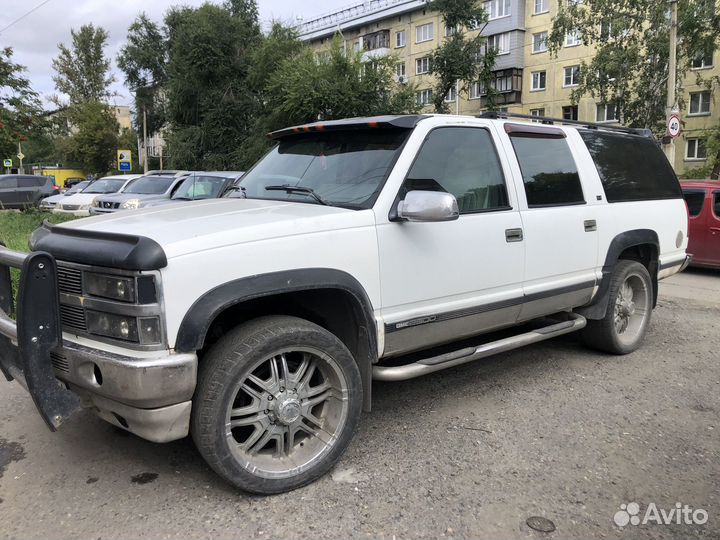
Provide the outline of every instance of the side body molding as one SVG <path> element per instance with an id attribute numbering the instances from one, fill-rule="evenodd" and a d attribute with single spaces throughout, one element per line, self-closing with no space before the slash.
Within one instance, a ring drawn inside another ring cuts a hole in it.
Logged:
<path id="1" fill-rule="evenodd" d="M 602 319 L 607 311 L 609 299 L 608 294 L 612 272 L 622 252 L 631 247 L 648 244 L 655 246 L 657 256 L 660 252 L 658 235 L 655 231 L 648 229 L 637 229 L 624 232 L 618 235 L 611 241 L 602 270 L 602 277 L 597 294 L 590 305 L 574 310 L 588 319 Z M 649 272 L 654 284 L 654 291 L 653 306 L 657 300 L 657 282 L 658 260 L 656 259 L 650 262 Z"/>

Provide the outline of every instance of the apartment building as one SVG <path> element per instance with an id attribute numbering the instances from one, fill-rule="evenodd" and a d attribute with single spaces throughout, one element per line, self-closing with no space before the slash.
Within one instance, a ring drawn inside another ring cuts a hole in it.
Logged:
<path id="1" fill-rule="evenodd" d="M 502 110 L 541 116 L 609 123 L 617 121 L 615 108 L 589 97 L 582 97 L 576 105 L 571 102 L 571 92 L 578 85 L 580 65 L 592 58 L 593 48 L 582 44 L 578 36 L 568 35 L 556 55 L 548 52 L 547 39 L 560 0 L 489 0 L 485 4 L 490 20 L 482 30 L 488 44 L 498 50 L 493 86 L 499 93 L 498 104 Z M 397 60 L 396 70 L 399 82 L 417 85 L 417 100 L 427 112 L 432 112 L 432 94 L 436 80 L 430 73 L 430 54 L 452 30 L 445 27 L 440 15 L 427 9 L 425 0 L 367 0 L 352 6 L 305 21 L 298 26 L 300 37 L 320 51 L 329 47 L 334 35 L 339 34 L 349 50 L 362 51 L 365 58 L 393 55 Z M 682 99 L 685 104 L 683 133 L 676 143 L 674 167 L 679 172 L 704 165 L 707 161 L 704 137 L 708 128 L 720 122 L 720 103 L 716 103 L 711 92 L 695 82 L 697 73 L 706 78 L 720 75 L 720 55 L 709 51 L 705 58 L 698 59 L 686 80 Z M 485 91 L 478 82 L 459 84 L 464 90 L 451 92 L 444 98 L 454 114 L 479 114 L 486 106 Z"/>

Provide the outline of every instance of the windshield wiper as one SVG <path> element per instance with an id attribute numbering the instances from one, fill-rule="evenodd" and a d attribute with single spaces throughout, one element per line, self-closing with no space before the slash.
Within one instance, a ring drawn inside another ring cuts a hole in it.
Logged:
<path id="1" fill-rule="evenodd" d="M 265 189 L 267 191 L 284 191 L 289 194 L 294 193 L 298 193 L 306 195 L 312 198 L 320 204 L 328 206 L 334 206 L 325 200 L 312 189 L 308 187 L 301 186 L 283 185 L 266 186 Z"/>

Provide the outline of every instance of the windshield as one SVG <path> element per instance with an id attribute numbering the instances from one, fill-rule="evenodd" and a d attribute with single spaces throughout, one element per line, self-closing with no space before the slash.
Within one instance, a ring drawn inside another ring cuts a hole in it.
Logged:
<path id="1" fill-rule="evenodd" d="M 181 187 L 177 191 L 172 198 L 176 200 L 194 200 L 214 198 L 219 197 L 225 185 L 230 179 L 226 177 L 193 175 L 188 177 Z"/>
<path id="2" fill-rule="evenodd" d="M 316 200 L 306 194 L 297 192 L 269 191 L 265 187 L 289 185 L 312 189 L 318 196 L 329 204 L 354 208 L 371 208 L 410 130 L 366 130 L 325 133 L 316 133 L 289 137 L 283 140 L 272 150 L 249 172 L 244 177 L 242 183 L 243 191 L 235 192 L 230 196 L 263 199 L 288 200 L 318 204 Z"/>
<path id="3" fill-rule="evenodd" d="M 83 181 L 76 184 L 69 188 L 68 189 L 65 193 L 67 194 L 71 194 L 79 192 L 83 190 L 92 183 L 89 181 Z"/>
<path id="4" fill-rule="evenodd" d="M 119 191 L 123 186 L 125 184 L 125 180 L 117 180 L 101 179 L 94 182 L 82 192 L 85 193 L 104 194 L 115 193 Z"/>
<path id="5" fill-rule="evenodd" d="M 123 192 L 129 194 L 135 194 L 158 195 L 165 193 L 175 181 L 175 177 L 165 177 L 149 176 L 139 178 L 131 183 L 129 187 Z"/>

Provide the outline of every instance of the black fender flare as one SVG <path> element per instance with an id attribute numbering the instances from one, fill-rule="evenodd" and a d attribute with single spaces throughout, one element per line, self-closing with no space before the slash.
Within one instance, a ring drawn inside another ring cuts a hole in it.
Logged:
<path id="1" fill-rule="evenodd" d="M 359 356 L 356 360 L 362 376 L 365 409 L 369 411 L 371 392 L 372 364 L 378 362 L 377 328 L 372 304 L 363 286 L 351 275 L 340 270 L 325 268 L 310 268 L 284 271 L 250 276 L 228 282 L 214 288 L 195 301 L 184 317 L 178 332 L 174 349 L 179 352 L 193 352 L 203 348 L 208 330 L 215 319 L 227 309 L 246 301 L 291 292 L 334 289 L 349 293 L 353 300 L 354 315 L 361 323 L 358 329 Z"/>
<path id="2" fill-rule="evenodd" d="M 638 229 L 623 232 L 614 237 L 610 244 L 602 270 L 602 276 L 597 293 L 589 305 L 574 310 L 589 319 L 601 319 L 605 316 L 609 303 L 608 293 L 612 274 L 622 252 L 631 247 L 649 244 L 655 246 L 658 256 L 660 252 L 658 235 L 654 230 L 646 229 Z M 653 308 L 657 303 L 657 284 L 658 260 L 650 261 L 649 273 L 653 281 Z"/>

